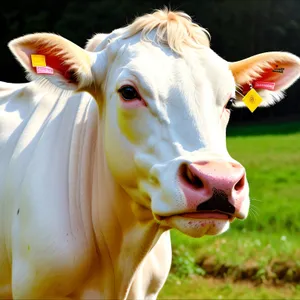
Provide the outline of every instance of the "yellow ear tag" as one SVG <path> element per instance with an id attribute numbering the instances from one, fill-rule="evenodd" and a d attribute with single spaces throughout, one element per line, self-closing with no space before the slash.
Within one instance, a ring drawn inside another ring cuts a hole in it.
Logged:
<path id="1" fill-rule="evenodd" d="M 252 113 L 255 111 L 255 110 L 260 104 L 263 100 L 260 96 L 255 90 L 254 88 L 251 88 L 249 92 L 244 96 L 243 101 Z"/>
<path id="2" fill-rule="evenodd" d="M 44 55 L 34 54 L 32 54 L 31 57 L 32 66 L 35 67 L 46 67 L 46 60 Z"/>

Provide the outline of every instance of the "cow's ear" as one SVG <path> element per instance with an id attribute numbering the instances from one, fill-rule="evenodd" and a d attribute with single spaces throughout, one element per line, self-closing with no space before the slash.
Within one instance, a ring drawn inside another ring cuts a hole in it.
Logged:
<path id="1" fill-rule="evenodd" d="M 92 71 L 92 66 L 96 59 L 96 54 L 85 50 L 66 39 L 58 35 L 46 33 L 38 33 L 36 34 L 30 34 L 10 41 L 8 45 L 10 49 L 17 59 L 29 74 L 31 79 L 41 78 L 49 81 L 56 86 L 63 89 L 78 91 L 84 90 L 88 91 L 92 88 L 94 81 Z"/>
<path id="2" fill-rule="evenodd" d="M 260 106 L 266 106 L 274 104 L 284 98 L 284 91 L 290 87 L 300 76 L 300 58 L 290 53 L 282 52 L 267 52 L 256 55 L 240 61 L 234 62 L 229 64 L 230 69 L 235 79 L 237 90 L 236 96 L 237 100 L 242 100 L 243 96 L 249 91 L 251 87 L 254 87 L 263 100 Z M 243 101 L 237 101 L 237 106 L 244 106 Z"/>

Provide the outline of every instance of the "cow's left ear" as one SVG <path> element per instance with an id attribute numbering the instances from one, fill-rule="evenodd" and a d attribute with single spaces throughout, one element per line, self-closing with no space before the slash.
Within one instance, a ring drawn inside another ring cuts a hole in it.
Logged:
<path id="1" fill-rule="evenodd" d="M 63 89 L 78 91 L 88 91 L 93 88 L 94 80 L 92 72 L 92 66 L 97 57 L 96 53 L 88 52 L 70 41 L 58 35 L 46 33 L 39 33 L 35 34 L 31 34 L 12 40 L 8 45 L 10 49 L 17 59 L 29 74 L 31 79 L 41 78 L 49 81 L 56 86 Z"/>
<path id="2" fill-rule="evenodd" d="M 237 100 L 242 100 L 243 96 L 253 87 L 259 94 L 262 97 L 263 101 L 259 106 L 268 106 L 280 101 L 284 96 L 284 91 L 290 87 L 300 76 L 300 58 L 290 53 L 282 52 L 267 52 L 265 53 L 259 54 L 237 62 L 230 63 L 229 67 L 235 79 L 237 90 L 236 96 Z M 244 106 L 243 101 L 236 101 L 237 106 Z"/>

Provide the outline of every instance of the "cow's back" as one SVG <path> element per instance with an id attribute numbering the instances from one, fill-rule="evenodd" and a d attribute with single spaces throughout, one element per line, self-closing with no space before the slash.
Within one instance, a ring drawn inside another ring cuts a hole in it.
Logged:
<path id="1" fill-rule="evenodd" d="M 86 248 L 90 246 L 88 242 L 81 248 L 77 245 L 82 243 L 86 235 L 82 231 L 82 225 L 78 220 L 78 212 L 69 201 L 70 171 L 70 154 L 76 157 L 81 138 L 87 126 L 87 117 L 96 114 L 96 105 L 87 94 L 78 94 L 70 97 L 60 92 L 50 93 L 33 82 L 23 84 L 14 84 L 0 83 L 0 297 L 9 297 L 12 283 L 14 286 L 14 296 L 32 294 L 33 289 L 36 296 L 57 285 L 57 293 L 67 293 L 70 285 L 76 284 L 76 268 L 74 260 L 78 260 L 82 272 L 84 265 L 80 256 L 87 257 Z M 75 282 L 65 283 L 61 287 L 59 283 L 69 271 L 75 273 Z M 52 280 L 58 280 L 57 284 L 48 279 L 47 274 L 42 272 L 50 272 Z M 76 242 L 72 235 L 72 231 L 76 231 Z"/>

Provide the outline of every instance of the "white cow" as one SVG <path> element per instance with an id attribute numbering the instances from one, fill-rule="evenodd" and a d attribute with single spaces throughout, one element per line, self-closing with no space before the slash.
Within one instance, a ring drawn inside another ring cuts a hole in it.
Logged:
<path id="1" fill-rule="evenodd" d="M 226 129 L 232 105 L 243 105 L 242 96 L 258 80 L 275 84 L 274 90 L 260 88 L 256 91 L 265 99 L 261 104 L 266 106 L 282 98 L 282 92 L 298 79 L 300 72 L 300 59 L 292 54 L 281 52 L 263 53 L 235 63 L 227 62 L 210 49 L 207 31 L 195 24 L 187 14 L 162 10 L 138 18 L 131 24 L 108 35 L 97 35 L 89 42 L 86 50 L 57 35 L 45 33 L 26 35 L 10 42 L 8 47 L 34 80 L 24 84 L 0 84 L 0 298 L 33 299 L 155 299 L 167 278 L 171 262 L 171 249 L 169 229 L 174 228 L 192 237 L 223 233 L 235 218 L 246 219 L 249 206 L 249 190 L 244 168 L 228 154 L 226 147 Z M 53 75 L 37 74 L 30 60 L 31 54 L 45 54 L 47 66 L 55 70 Z"/>

